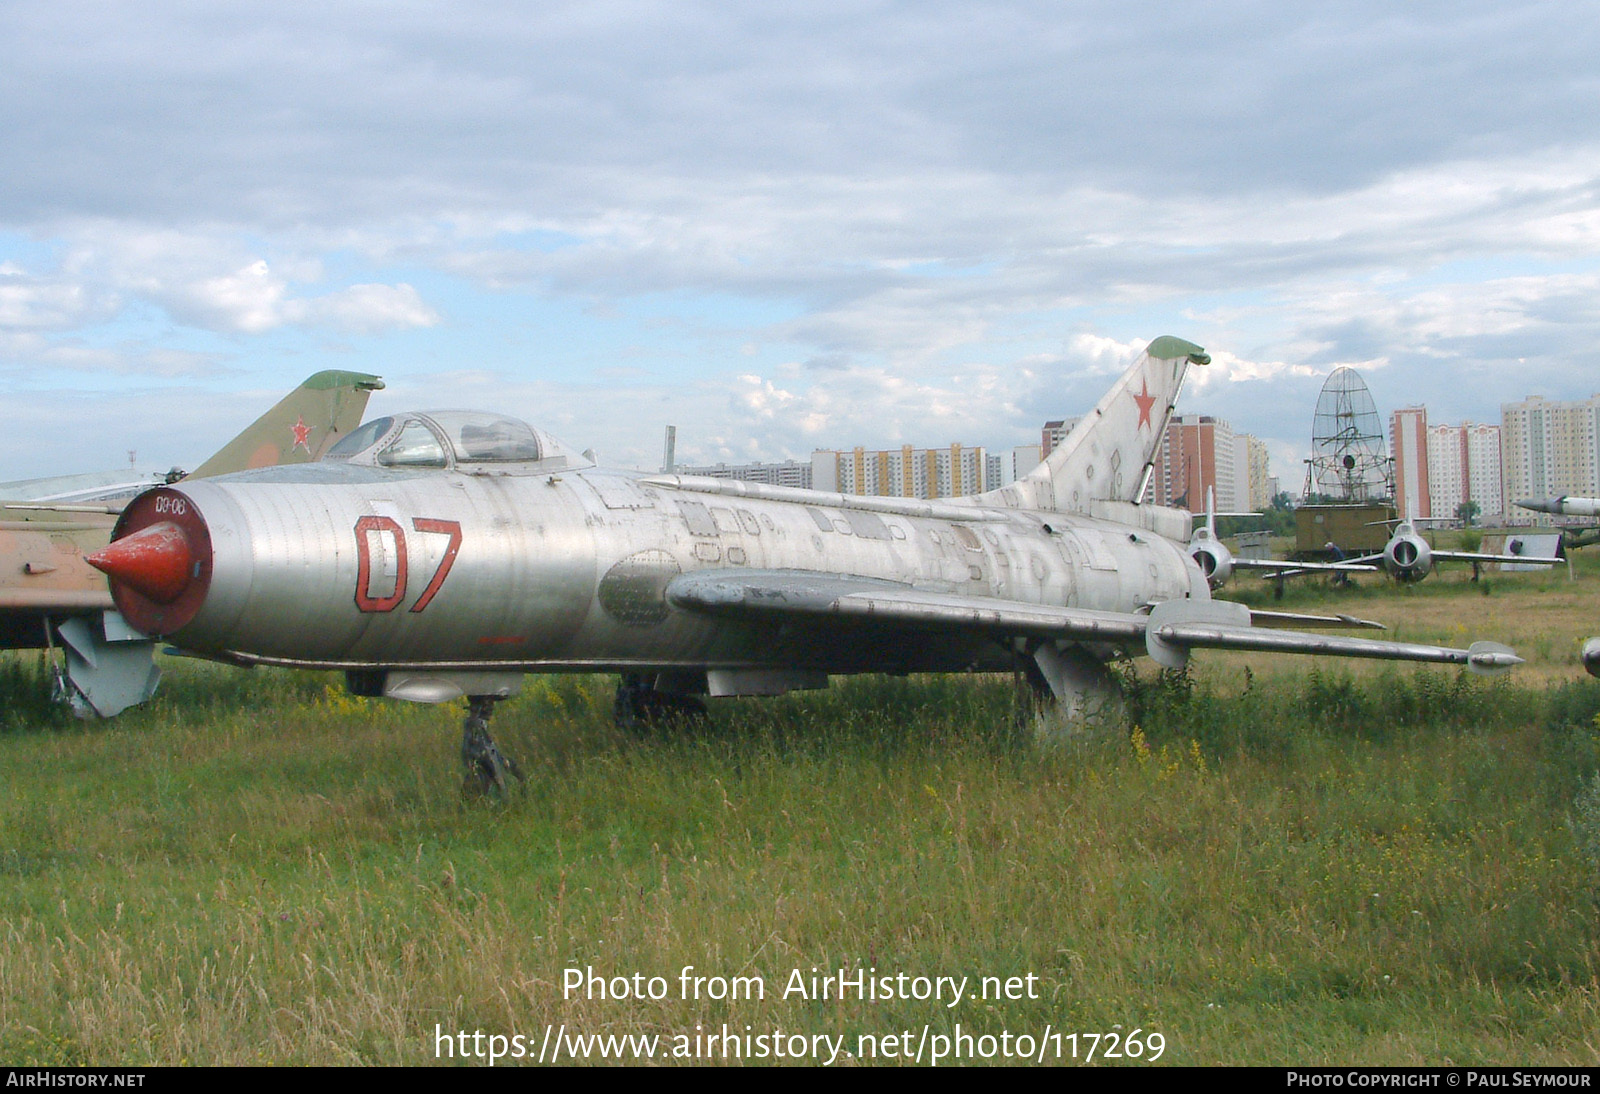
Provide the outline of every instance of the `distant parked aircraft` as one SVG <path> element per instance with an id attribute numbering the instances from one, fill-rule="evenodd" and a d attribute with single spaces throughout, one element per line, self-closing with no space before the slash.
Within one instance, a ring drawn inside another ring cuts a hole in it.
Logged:
<path id="1" fill-rule="evenodd" d="M 116 611 L 104 575 L 87 565 L 84 557 L 108 544 L 114 521 L 127 500 L 151 483 L 128 481 L 124 472 L 97 476 L 74 476 L 4 484 L 17 490 L 18 499 L 0 505 L 0 649 L 63 648 L 66 666 L 57 680 L 64 695 L 81 714 L 112 715 L 152 695 L 159 674 L 152 661 L 153 642 L 129 628 Z M 384 386 L 378 377 L 352 372 L 324 371 L 308 379 L 183 481 L 250 468 L 310 462 L 359 424 L 371 392 Z"/>

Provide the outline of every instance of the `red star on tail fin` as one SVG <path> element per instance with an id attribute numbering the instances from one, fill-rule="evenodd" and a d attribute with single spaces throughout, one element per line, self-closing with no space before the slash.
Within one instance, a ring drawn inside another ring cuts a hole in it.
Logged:
<path id="1" fill-rule="evenodd" d="M 1138 426 L 1141 428 L 1152 425 L 1151 415 L 1152 409 L 1156 401 L 1156 397 L 1149 394 L 1147 381 L 1141 380 L 1141 393 L 1132 395 L 1139 408 L 1139 415 Z"/>

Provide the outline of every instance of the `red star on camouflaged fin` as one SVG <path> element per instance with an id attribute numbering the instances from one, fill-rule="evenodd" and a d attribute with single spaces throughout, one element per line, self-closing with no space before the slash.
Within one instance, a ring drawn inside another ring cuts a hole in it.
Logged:
<path id="1" fill-rule="evenodd" d="M 1149 394 L 1147 382 L 1142 380 L 1141 393 L 1133 395 L 1139 409 L 1139 416 L 1138 427 L 1151 426 L 1151 412 L 1156 398 Z"/>
<path id="2" fill-rule="evenodd" d="M 291 428 L 295 441 L 291 448 L 291 452 L 296 448 L 303 448 L 311 455 L 308 440 L 312 429 L 303 422 L 303 415 L 297 415 L 297 422 Z"/>

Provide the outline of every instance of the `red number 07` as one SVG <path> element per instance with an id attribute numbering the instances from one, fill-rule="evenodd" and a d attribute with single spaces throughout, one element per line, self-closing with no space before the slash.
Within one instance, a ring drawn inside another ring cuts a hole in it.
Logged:
<path id="1" fill-rule="evenodd" d="M 393 611 L 405 598 L 408 578 L 408 551 L 405 534 L 397 522 L 387 516 L 365 516 L 358 519 L 354 529 L 357 550 L 358 570 L 355 600 L 358 611 L 380 613 Z M 410 611 L 422 612 L 438 592 L 454 563 L 462 541 L 460 522 L 427 518 L 413 518 L 412 525 L 416 532 L 449 535 L 449 543 L 436 571 Z M 372 538 L 371 533 L 386 534 L 393 538 L 395 580 L 393 592 L 386 596 L 372 596 L 371 591 L 372 567 Z"/>

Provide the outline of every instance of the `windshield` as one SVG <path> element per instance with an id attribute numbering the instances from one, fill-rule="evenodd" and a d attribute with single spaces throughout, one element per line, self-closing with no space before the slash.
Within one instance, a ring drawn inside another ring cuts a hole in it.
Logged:
<path id="1" fill-rule="evenodd" d="M 323 459 L 399 469 L 447 469 L 453 466 L 469 473 L 500 474 L 525 474 L 593 466 L 592 453 L 576 456 L 554 438 L 516 418 L 490 412 L 451 410 L 381 417 L 359 427 L 328 450 Z"/>
<path id="2" fill-rule="evenodd" d="M 345 460 L 371 446 L 391 428 L 394 422 L 393 417 L 382 417 L 362 425 L 331 447 L 324 455 L 323 459 Z"/>
<path id="3" fill-rule="evenodd" d="M 413 418 L 405 423 L 398 436 L 377 455 L 377 462 L 382 466 L 443 468 L 447 466 L 445 450 L 432 430 L 420 419 Z"/>

